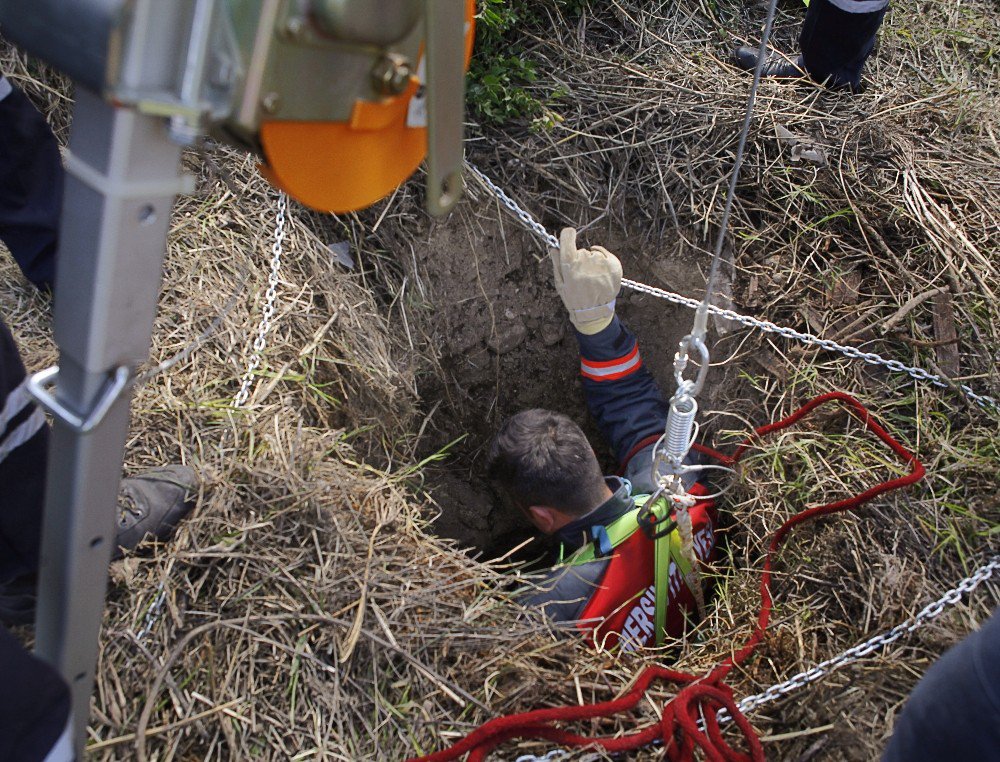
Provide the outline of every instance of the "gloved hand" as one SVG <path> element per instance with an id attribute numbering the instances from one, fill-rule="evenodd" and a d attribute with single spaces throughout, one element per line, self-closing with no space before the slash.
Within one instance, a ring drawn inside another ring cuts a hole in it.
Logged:
<path id="1" fill-rule="evenodd" d="M 564 228 L 560 233 L 560 248 L 549 250 L 554 268 L 555 287 L 569 313 L 570 319 L 579 332 L 588 335 L 596 334 L 610 324 L 615 314 L 615 300 L 621 286 L 622 266 L 617 257 L 602 246 L 594 246 L 590 249 L 576 249 L 576 229 Z"/>

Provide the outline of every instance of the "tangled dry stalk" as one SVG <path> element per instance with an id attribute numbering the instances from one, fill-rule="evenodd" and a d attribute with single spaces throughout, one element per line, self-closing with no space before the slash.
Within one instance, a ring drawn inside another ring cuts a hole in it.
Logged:
<path id="1" fill-rule="evenodd" d="M 150 367 L 179 358 L 137 390 L 127 470 L 179 460 L 195 465 L 203 479 L 198 510 L 169 547 L 115 565 L 89 740 L 92 759 L 394 759 L 435 748 L 498 713 L 613 697 L 654 654 L 602 655 L 560 638 L 508 599 L 509 568 L 476 560 L 428 531 L 429 509 L 420 487 L 420 431 L 438 400 L 420 399 L 420 378 L 436 372 L 431 334 L 434 293 L 412 294 L 407 250 L 390 247 L 416 229 L 418 186 L 411 184 L 370 213 L 333 220 L 293 207 L 275 325 L 247 408 L 232 406 L 260 312 L 275 198 L 246 158 L 213 147 L 187 159 L 200 184 L 176 209 Z M 850 98 L 806 86 L 764 85 L 733 222 L 733 298 L 739 309 L 944 372 L 998 394 L 1000 191 L 995 13 L 988 1 L 925 3 L 896 2 L 862 96 Z M 719 211 L 748 83 L 719 59 L 725 43 L 754 36 L 762 13 L 741 3 L 681 4 L 612 0 L 571 19 L 552 12 L 551 33 L 527 41 L 544 74 L 535 86 L 543 96 L 561 87 L 553 129 L 474 134 L 473 157 L 553 227 L 572 222 L 628 244 L 625 272 L 655 280 L 657 257 L 687 256 L 700 267 Z M 997 421 L 961 405 L 960 398 L 830 356 L 739 332 L 719 336 L 715 351 L 731 367 L 708 415 L 717 445 L 788 411 L 815 392 L 838 387 L 860 396 L 929 466 L 926 484 L 848 517 L 826 520 L 793 536 L 778 568 L 775 625 L 759 657 L 730 681 L 738 697 L 758 690 L 904 619 L 975 565 L 997 542 Z M 798 507 L 848 494 L 894 470 L 879 446 L 834 415 L 765 445 L 745 466 L 727 505 L 730 518 L 710 615 L 691 638 L 668 652 L 682 670 L 705 669 L 745 639 L 757 605 L 755 571 L 765 536 Z M 752 716 L 775 759 L 862 759 L 876 758 L 900 703 L 929 662 L 996 605 L 996 589 L 965 604 L 903 646 Z M 0 306 L 33 370 L 53 362 L 46 300 L 34 294 L 5 258 Z M 68 103 L 63 83 L 11 51 L 2 69 L 47 108 L 62 132 Z M 349 239 L 361 266 L 354 272 L 336 264 L 326 244 Z M 451 222 L 469 227 L 508 224 L 486 205 Z M 826 165 L 791 161 L 792 142 L 823 149 Z M 777 42 L 790 50 L 798 13 L 792 7 L 781 14 Z M 634 718 L 582 727 L 583 732 L 628 730 Z M 668 693 L 660 689 L 641 710 L 646 722 Z M 163 589 L 162 613 L 148 615 Z"/>

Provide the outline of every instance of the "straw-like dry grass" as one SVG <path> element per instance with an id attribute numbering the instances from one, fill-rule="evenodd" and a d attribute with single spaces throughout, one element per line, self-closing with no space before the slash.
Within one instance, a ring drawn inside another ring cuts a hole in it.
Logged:
<path id="1" fill-rule="evenodd" d="M 613 697 L 653 654 L 614 657 L 559 638 L 508 600 L 506 568 L 475 561 L 429 531 L 419 463 L 428 455 L 419 437 L 435 410 L 474 405 L 485 422 L 496 399 L 420 398 L 426 378 L 438 373 L 440 304 L 401 240 L 426 240 L 414 183 L 369 213 L 333 220 L 292 207 L 274 324 L 250 400 L 243 410 L 232 406 L 264 302 L 275 199 L 248 159 L 214 147 L 187 159 L 199 188 L 176 208 L 150 366 L 177 360 L 142 384 L 136 398 L 126 470 L 178 460 L 195 465 L 203 479 L 199 508 L 168 547 L 115 564 L 89 739 L 93 759 L 394 759 L 435 748 L 498 713 Z M 763 85 L 732 228 L 733 298 L 739 309 L 957 376 L 986 393 L 998 394 L 1000 202 L 997 20 L 987 0 L 925 4 L 897 2 L 868 73 L 869 91 L 855 99 L 805 86 Z M 620 250 L 629 276 L 655 282 L 656 259 L 684 255 L 701 268 L 720 210 L 748 81 L 720 61 L 724 42 L 754 37 L 763 12 L 734 3 L 696 5 L 614 1 L 570 19 L 553 14 L 550 32 L 526 41 L 541 70 L 538 92 L 567 91 L 552 107 L 561 119 L 550 130 L 473 133 L 473 157 L 553 228 L 570 221 L 632 248 Z M 755 692 L 905 619 L 978 564 L 997 543 L 997 420 L 962 404 L 961 397 L 810 349 L 738 331 L 719 338 L 712 356 L 730 359 L 706 417 L 717 444 L 789 411 L 814 393 L 838 387 L 861 397 L 928 466 L 927 481 L 848 517 L 824 520 L 793 535 L 777 569 L 774 627 L 759 656 L 730 681 L 738 697 Z M 757 606 L 756 571 L 765 536 L 795 509 L 848 494 L 899 470 L 879 445 L 840 416 L 825 416 L 767 444 L 746 463 L 725 505 L 731 517 L 709 616 L 693 637 L 669 652 L 683 670 L 706 669 L 746 638 Z M 901 701 L 931 660 L 996 606 L 996 589 L 975 596 L 901 645 L 751 716 L 776 759 L 871 759 L 877 757 Z M 0 313 L 16 333 L 32 370 L 53 362 L 47 307 L 4 258 Z M 476 190 L 476 207 L 449 220 L 482 248 L 436 252 L 440 258 L 488 260 L 510 222 Z M 48 109 L 63 135 L 68 102 L 56 78 L 9 52 L 2 68 Z M 776 126 L 826 149 L 828 166 L 792 161 Z M 361 265 L 353 272 L 336 263 L 325 244 L 347 239 Z M 781 14 L 776 40 L 789 50 L 799 14 L 793 6 Z M 669 691 L 658 689 L 639 714 L 647 722 Z M 583 731 L 629 729 L 636 719 L 583 726 Z M 661 305 L 638 299 L 629 309 L 651 312 Z"/>

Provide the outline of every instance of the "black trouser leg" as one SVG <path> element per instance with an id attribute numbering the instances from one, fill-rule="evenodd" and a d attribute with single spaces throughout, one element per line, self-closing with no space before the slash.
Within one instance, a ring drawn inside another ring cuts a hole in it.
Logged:
<path id="1" fill-rule="evenodd" d="M 888 0 L 811 0 L 800 34 L 800 45 L 805 69 L 813 79 L 830 87 L 856 90 L 860 87 L 861 71 L 874 46 L 877 32 L 881 25 L 888 6 Z"/>
<path id="2" fill-rule="evenodd" d="M 63 177 L 57 143 L 47 123 L 25 96 L 0 77 L 0 235 L 26 276 L 39 288 L 52 288 Z M 38 566 L 48 439 L 46 418 L 26 392 L 24 367 L 8 327 L 0 320 L 0 583 L 37 573 Z M 0 626 L 0 675 L 5 683 L 0 692 L 0 760 L 70 762 L 73 758 L 69 694 L 66 684 L 52 667 L 28 653 L 12 635 Z"/>
<path id="3" fill-rule="evenodd" d="M 0 320 L 0 583 L 20 576 L 34 574 L 38 569 L 48 442 L 48 426 L 43 413 L 27 393 L 25 370 L 12 336 L 6 325 Z"/>
<path id="4" fill-rule="evenodd" d="M 57 141 L 45 119 L 22 92 L 0 76 L 0 126 L 0 237 L 9 249 L 26 277 L 40 289 L 53 289 L 64 176 Z"/>
<path id="5" fill-rule="evenodd" d="M 883 762 L 937 762 L 947 760 L 973 760 L 983 762 L 1000 760 L 1000 608 L 978 631 L 973 633 L 943 655 L 927 672 L 917 685 L 905 704 L 883 757 Z"/>
<path id="6" fill-rule="evenodd" d="M 50 759 L 54 762 L 71 762 L 73 750 L 68 721 L 70 709 L 69 692 L 63 680 L 52 667 L 28 653 L 12 635 L 0 626 L 0 674 L 5 682 L 0 694 L 0 759 L 21 762 L 39 762 Z"/>

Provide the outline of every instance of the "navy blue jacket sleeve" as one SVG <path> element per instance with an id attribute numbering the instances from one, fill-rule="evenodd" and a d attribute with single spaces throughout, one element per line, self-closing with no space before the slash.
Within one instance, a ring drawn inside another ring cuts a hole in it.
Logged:
<path id="1" fill-rule="evenodd" d="M 668 409 L 667 404 L 651 373 L 644 367 L 636 338 L 616 316 L 608 327 L 596 334 L 589 336 L 576 332 L 581 354 L 581 376 L 588 407 L 602 432 L 611 445 L 620 465 L 624 468 L 629 458 L 663 433 Z"/>
<path id="2" fill-rule="evenodd" d="M 0 74 L 0 129 L 0 236 L 27 278 L 39 288 L 51 290 L 54 285 L 59 221 L 62 202 L 64 175 L 57 141 L 45 119 L 21 91 L 13 87 Z"/>

